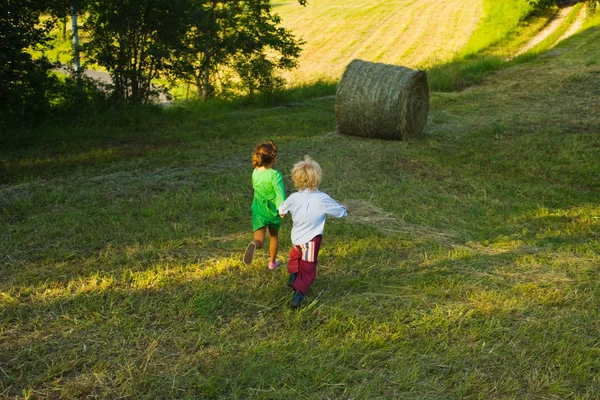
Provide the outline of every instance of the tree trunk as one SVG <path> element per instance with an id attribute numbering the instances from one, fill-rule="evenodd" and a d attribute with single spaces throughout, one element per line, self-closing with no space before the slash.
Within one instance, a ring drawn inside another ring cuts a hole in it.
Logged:
<path id="1" fill-rule="evenodd" d="M 210 58 L 210 54 L 204 52 L 204 65 L 200 68 L 200 73 L 196 75 L 196 84 L 199 98 L 204 101 L 212 97 L 212 89 L 210 85 L 210 64 L 209 62 Z"/>
<path id="2" fill-rule="evenodd" d="M 208 88 L 208 77 L 203 73 L 202 73 L 198 75 L 197 74 L 196 79 L 197 97 L 203 101 L 206 101 L 210 96 Z"/>

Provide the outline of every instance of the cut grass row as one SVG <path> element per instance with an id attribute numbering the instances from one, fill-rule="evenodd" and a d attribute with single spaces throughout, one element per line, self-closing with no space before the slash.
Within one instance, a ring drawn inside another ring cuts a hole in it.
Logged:
<path id="1" fill-rule="evenodd" d="M 281 6 L 273 9 L 282 16 L 284 25 L 293 31 L 306 42 L 301 56 L 299 69 L 290 75 L 294 82 L 304 82 L 319 78 L 337 81 L 347 64 L 354 58 L 414 67 L 426 64 L 430 64 L 434 61 L 443 62 L 451 59 L 462 50 L 478 24 L 483 5 L 483 1 L 471 2 L 460 0 L 440 1 L 428 0 L 415 1 L 403 0 L 386 1 L 376 0 L 363 1 L 359 4 L 350 0 L 332 2 L 323 0 L 312 1 L 306 8 L 289 2 L 280 2 Z"/>

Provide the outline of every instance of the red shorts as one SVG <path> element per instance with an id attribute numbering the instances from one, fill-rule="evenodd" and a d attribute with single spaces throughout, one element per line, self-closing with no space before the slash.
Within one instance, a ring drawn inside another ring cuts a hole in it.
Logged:
<path id="1" fill-rule="evenodd" d="M 308 242 L 302 245 L 294 245 L 290 252 L 290 256 L 288 264 L 288 271 L 290 274 L 297 273 L 297 277 L 293 285 L 293 289 L 305 295 L 314 280 L 316 276 L 316 271 L 318 256 L 322 239 L 322 235 L 318 235 Z"/>

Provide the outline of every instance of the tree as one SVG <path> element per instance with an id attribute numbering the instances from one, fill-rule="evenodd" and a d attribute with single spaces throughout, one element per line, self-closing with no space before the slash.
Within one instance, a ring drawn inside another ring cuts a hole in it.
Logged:
<path id="1" fill-rule="evenodd" d="M 238 50 L 233 56 L 235 70 L 239 76 L 246 92 L 251 96 L 256 92 L 269 93 L 282 86 L 284 79 L 275 75 L 277 70 L 288 70 L 296 67 L 298 58 L 301 50 L 300 46 L 304 42 L 297 42 L 291 32 L 279 26 L 281 20 L 279 16 L 272 14 L 270 0 L 258 0 L 247 6 L 247 12 L 242 15 L 241 22 L 242 29 L 238 38 Z"/>
<path id="2" fill-rule="evenodd" d="M 166 70 L 167 60 L 173 57 L 185 29 L 186 0 L 89 0 L 87 7 L 88 16 L 83 28 L 89 35 L 89 41 L 82 46 L 82 51 L 88 55 L 90 62 L 95 62 L 107 69 L 113 80 L 114 94 L 117 99 L 138 103 L 148 102 L 157 91 L 152 85 L 152 81 L 163 76 Z"/>
<path id="3" fill-rule="evenodd" d="M 48 92 L 54 81 L 49 72 L 52 66 L 45 57 L 35 61 L 27 50 L 30 48 L 43 47 L 48 45 L 50 39 L 49 34 L 55 21 L 51 18 L 40 23 L 40 14 L 48 7 L 44 0 L 8 0 L 0 3 L 0 106 L 4 111 L 20 115 L 26 112 L 34 113 L 43 110 L 48 104 Z"/>
<path id="4" fill-rule="evenodd" d="M 545 9 L 558 5 L 556 4 L 564 3 L 564 1 L 556 0 L 527 0 L 529 4 L 533 6 L 538 9 Z M 588 0 L 588 8 L 591 15 L 594 15 L 600 8 L 600 0 Z"/>
<path id="5" fill-rule="evenodd" d="M 182 39 L 180 55 L 171 63 L 171 76 L 173 80 L 181 79 L 196 86 L 198 95 L 202 100 L 212 97 L 219 91 L 223 91 L 237 81 L 240 88 L 251 96 L 256 91 L 269 92 L 282 84 L 282 79 L 276 76 L 275 72 L 280 69 L 289 69 L 296 66 L 301 42 L 296 41 L 291 32 L 279 26 L 281 19 L 272 12 L 272 7 L 269 0 L 191 0 L 186 32 Z M 301 0 L 299 4 L 306 5 L 305 1 Z"/>
<path id="6" fill-rule="evenodd" d="M 212 0 L 193 0 L 189 2 L 190 10 L 186 23 L 187 29 L 181 41 L 181 50 L 171 64 L 171 77 L 174 82 L 181 79 L 196 86 L 199 98 L 206 99 L 213 96 L 216 85 L 215 78 L 219 71 L 219 66 L 226 64 L 227 56 L 235 46 L 234 33 L 238 24 L 236 17 L 242 11 L 240 1 Z"/>
<path id="7" fill-rule="evenodd" d="M 0 13 L 9 17 L 0 19 L 0 100 L 8 103 L 8 98 L 24 91 L 13 90 L 9 96 L 8 88 L 24 87 L 24 75 L 32 77 L 35 70 L 48 78 L 49 64 L 43 60 L 33 61 L 26 51 L 28 47 L 48 43 L 50 29 L 57 18 L 63 18 L 72 6 L 87 15 L 83 28 L 88 34 L 88 41 L 81 48 L 88 57 L 88 63 L 95 63 L 107 69 L 112 78 L 112 92 L 115 99 L 138 103 L 148 102 L 157 91 L 152 83 L 158 78 L 169 76 L 173 80 L 192 81 L 197 86 L 200 97 L 206 99 L 227 87 L 235 86 L 246 93 L 271 91 L 282 84 L 282 79 L 276 76 L 276 71 L 295 67 L 300 51 L 300 44 L 289 31 L 279 26 L 281 21 L 272 11 L 270 0 L 4 0 Z M 40 25 L 40 11 L 50 12 L 56 17 Z M 305 4 L 305 0 L 298 0 L 300 4 Z"/>
<path id="8" fill-rule="evenodd" d="M 536 8 L 537 9 L 546 9 L 556 5 L 557 4 L 557 0 L 527 0 L 529 4 Z"/>

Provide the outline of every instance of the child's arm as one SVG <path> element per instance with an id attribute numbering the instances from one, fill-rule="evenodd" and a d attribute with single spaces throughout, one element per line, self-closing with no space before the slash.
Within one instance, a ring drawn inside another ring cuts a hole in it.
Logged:
<path id="1" fill-rule="evenodd" d="M 324 193 L 323 202 L 326 214 L 331 215 L 337 218 L 346 217 L 347 215 L 347 211 L 345 207 L 334 200 L 328 195 Z"/>
<path id="2" fill-rule="evenodd" d="M 286 215 L 289 211 L 289 205 L 292 199 L 293 195 L 292 195 L 279 206 L 278 211 L 281 218 L 285 218 Z"/>
<path id="3" fill-rule="evenodd" d="M 282 176 L 280 172 L 276 171 L 272 176 L 272 183 L 275 193 L 275 206 L 278 208 L 286 199 L 285 195 L 285 191 Z"/>

